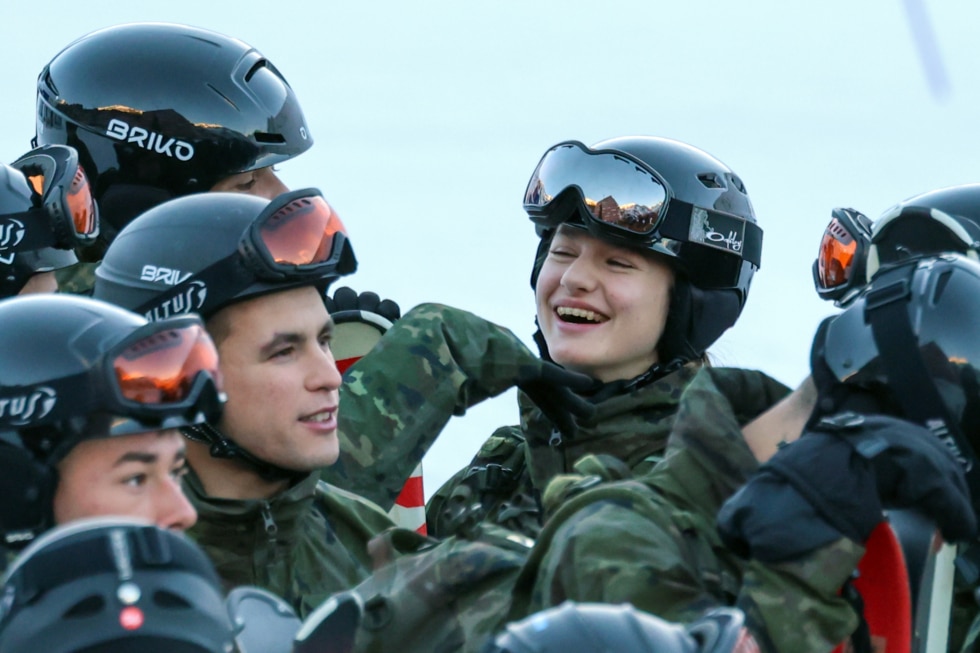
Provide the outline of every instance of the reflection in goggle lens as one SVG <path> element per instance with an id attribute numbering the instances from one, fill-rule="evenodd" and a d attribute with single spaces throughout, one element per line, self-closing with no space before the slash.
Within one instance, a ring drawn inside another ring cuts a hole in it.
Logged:
<path id="1" fill-rule="evenodd" d="M 213 379 L 218 380 L 218 355 L 213 343 L 201 325 L 193 325 L 188 327 L 167 329 L 147 337 L 129 346 L 113 360 L 113 364 L 118 384 L 124 398 L 134 402 L 147 405 L 176 403 L 187 399 L 197 374 L 202 371 L 210 373 Z"/>
<path id="2" fill-rule="evenodd" d="M 543 157 L 526 190 L 524 203 L 526 208 L 544 208 L 557 196 L 570 187 L 578 188 L 581 192 L 584 204 L 593 218 L 601 222 L 635 234 L 646 235 L 652 233 L 659 225 L 667 194 L 664 186 L 655 176 L 635 162 L 610 152 L 593 153 L 585 150 L 580 144 L 569 143 L 556 146 Z"/>
<path id="3" fill-rule="evenodd" d="M 81 235 L 89 235 L 95 232 L 97 226 L 95 206 L 87 178 L 81 166 L 78 166 L 66 195 L 66 199 L 76 232 Z"/>
<path id="4" fill-rule="evenodd" d="M 326 262 L 332 254 L 333 237 L 338 232 L 345 232 L 344 227 L 339 218 L 326 201 L 321 197 L 300 197 L 286 204 L 264 221 L 260 229 L 260 238 L 275 262 L 296 265 L 307 265 Z"/>
<path id="5" fill-rule="evenodd" d="M 824 289 L 832 289 L 847 283 L 852 272 L 854 260 L 858 245 L 857 241 L 850 232 L 834 217 L 826 229 L 821 242 L 820 251 L 818 259 L 818 275 L 820 283 Z"/>

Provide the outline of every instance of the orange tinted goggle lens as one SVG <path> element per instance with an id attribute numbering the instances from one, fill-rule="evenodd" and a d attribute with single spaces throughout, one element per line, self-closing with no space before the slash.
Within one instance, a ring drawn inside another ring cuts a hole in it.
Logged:
<path id="1" fill-rule="evenodd" d="M 96 210 L 89 183 L 82 167 L 79 164 L 65 196 L 66 208 L 71 214 L 75 232 L 80 235 L 90 235 L 94 233 L 97 227 Z M 50 186 L 44 174 L 28 175 L 29 181 L 33 188 L 40 196 L 45 198 Z"/>
<path id="2" fill-rule="evenodd" d="M 186 327 L 167 329 L 149 336 L 129 346 L 114 359 L 113 363 L 117 381 L 123 397 L 134 402 L 148 405 L 178 403 L 188 398 L 197 374 L 202 371 L 210 373 L 213 379 L 218 380 L 218 354 L 212 341 L 201 325 L 191 325 Z"/>
<path id="3" fill-rule="evenodd" d="M 78 166 L 66 196 L 67 205 L 71 214 L 76 233 L 83 235 L 90 235 L 94 233 L 97 227 L 95 205 L 87 178 L 81 166 Z"/>
<path id="4" fill-rule="evenodd" d="M 826 229 L 821 242 L 818 259 L 818 272 L 819 280 L 823 288 L 830 289 L 838 287 L 848 282 L 853 270 L 854 260 L 857 249 L 858 243 L 835 218 Z"/>
<path id="5" fill-rule="evenodd" d="M 290 202 L 271 215 L 260 227 L 260 236 L 274 262 L 295 265 L 310 265 L 327 261 L 331 258 L 334 235 L 339 232 L 346 233 L 342 223 L 337 215 L 322 197 L 313 196 L 298 198 Z"/>

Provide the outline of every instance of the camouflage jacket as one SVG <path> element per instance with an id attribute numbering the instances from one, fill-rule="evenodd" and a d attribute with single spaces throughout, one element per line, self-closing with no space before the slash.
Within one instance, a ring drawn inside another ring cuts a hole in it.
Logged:
<path id="1" fill-rule="evenodd" d="M 185 490 L 199 515 L 198 523 L 187 532 L 210 557 L 226 586 L 255 585 L 282 596 L 303 619 L 332 593 L 351 588 L 368 576 L 372 564 L 365 545 L 371 538 L 392 525 L 389 518 L 377 506 L 352 494 L 324 483 L 313 473 L 282 493 L 268 500 L 231 500 L 206 496 L 199 478 L 191 472 L 186 475 Z"/>
<path id="2" fill-rule="evenodd" d="M 562 500 L 538 541 L 520 587 L 529 594 L 527 613 L 567 600 L 630 603 L 672 621 L 689 622 L 711 607 L 734 606 L 744 610 L 751 628 L 764 650 L 799 653 L 831 650 L 854 630 L 858 618 L 849 604 L 837 594 L 863 554 L 863 547 L 844 538 L 797 561 L 772 566 L 739 558 L 725 548 L 716 532 L 715 515 L 720 506 L 759 466 L 741 436 L 741 426 L 779 399 L 770 379 L 746 371 L 705 368 L 684 392 L 664 461 L 642 479 L 602 483 L 595 477 L 557 480 L 563 484 Z"/>
<path id="3" fill-rule="evenodd" d="M 95 279 L 95 270 L 99 262 L 79 262 L 74 265 L 54 271 L 60 292 L 81 295 L 92 295 Z"/>
<path id="4" fill-rule="evenodd" d="M 465 311 L 436 304 L 421 304 L 400 318 L 371 351 L 347 371 L 340 393 L 339 429 L 341 455 L 337 463 L 322 472 L 324 480 L 370 499 L 383 508 L 390 509 L 405 482 L 451 417 L 463 414 L 467 408 L 514 386 L 523 367 L 542 363 L 511 331 Z"/>
<path id="5" fill-rule="evenodd" d="M 559 475 L 571 472 L 575 461 L 588 454 L 608 454 L 624 461 L 635 476 L 652 469 L 663 453 L 682 392 L 697 372 L 698 366 L 688 365 L 654 382 L 603 398 L 595 397 L 596 415 L 587 423 L 579 421 L 576 437 L 555 443 L 551 440 L 553 427 L 525 396 L 520 395 L 521 427 L 501 427 L 487 441 L 467 468 L 459 472 L 434 495 L 427 507 L 429 532 L 439 536 L 455 534 L 466 528 L 468 515 L 460 515 L 460 505 L 472 514 L 477 505 L 476 515 L 535 539 L 540 530 L 542 521 L 540 505 L 541 495 L 548 482 Z"/>

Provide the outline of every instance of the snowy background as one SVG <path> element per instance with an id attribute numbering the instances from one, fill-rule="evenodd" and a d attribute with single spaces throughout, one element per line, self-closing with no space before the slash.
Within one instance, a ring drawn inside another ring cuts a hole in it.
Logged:
<path id="1" fill-rule="evenodd" d="M 744 179 L 765 234 L 763 264 L 740 322 L 712 349 L 716 363 L 761 369 L 792 386 L 805 377 L 810 339 L 820 318 L 834 310 L 813 293 L 810 267 L 832 206 L 853 206 L 874 217 L 902 198 L 943 186 L 980 181 L 978 157 L 980 98 L 978 83 L 980 4 L 968 2 L 927 3 L 923 0 L 701 2 L 537 0 L 298 1 L 217 3 L 183 0 L 160 2 L 90 0 L 85 3 L 7 10 L 0 24 L 0 45 L 4 58 L 0 160 L 10 161 L 27 150 L 34 130 L 34 82 L 41 67 L 74 38 L 101 27 L 136 20 L 181 21 L 244 39 L 264 53 L 285 75 L 298 94 L 316 143 L 312 150 L 281 166 L 281 176 L 290 187 L 319 186 L 342 216 L 352 236 L 362 269 L 348 284 L 395 299 L 405 308 L 424 301 L 439 301 L 471 310 L 513 329 L 530 344 L 534 305 L 527 278 L 537 239 L 519 203 L 528 177 L 544 149 L 563 139 L 591 142 L 631 133 L 670 136 L 699 146 L 728 164 Z M 454 420 L 424 464 L 427 494 L 467 461 L 495 426 L 516 421 L 515 397 L 508 393 Z"/>

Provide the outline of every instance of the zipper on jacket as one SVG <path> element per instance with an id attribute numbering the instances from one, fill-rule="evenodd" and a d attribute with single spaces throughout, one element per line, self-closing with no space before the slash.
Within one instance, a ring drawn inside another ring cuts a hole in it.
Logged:
<path id="1" fill-rule="evenodd" d="M 556 448 L 562 445 L 563 443 L 562 435 L 559 429 L 553 427 L 548 443 L 551 448 Z"/>
<path id="2" fill-rule="evenodd" d="M 264 528 L 268 536 L 270 543 L 275 543 L 278 531 L 278 527 L 273 517 L 271 510 L 271 506 L 268 501 L 263 501 L 262 504 L 261 514 L 263 521 Z"/>

